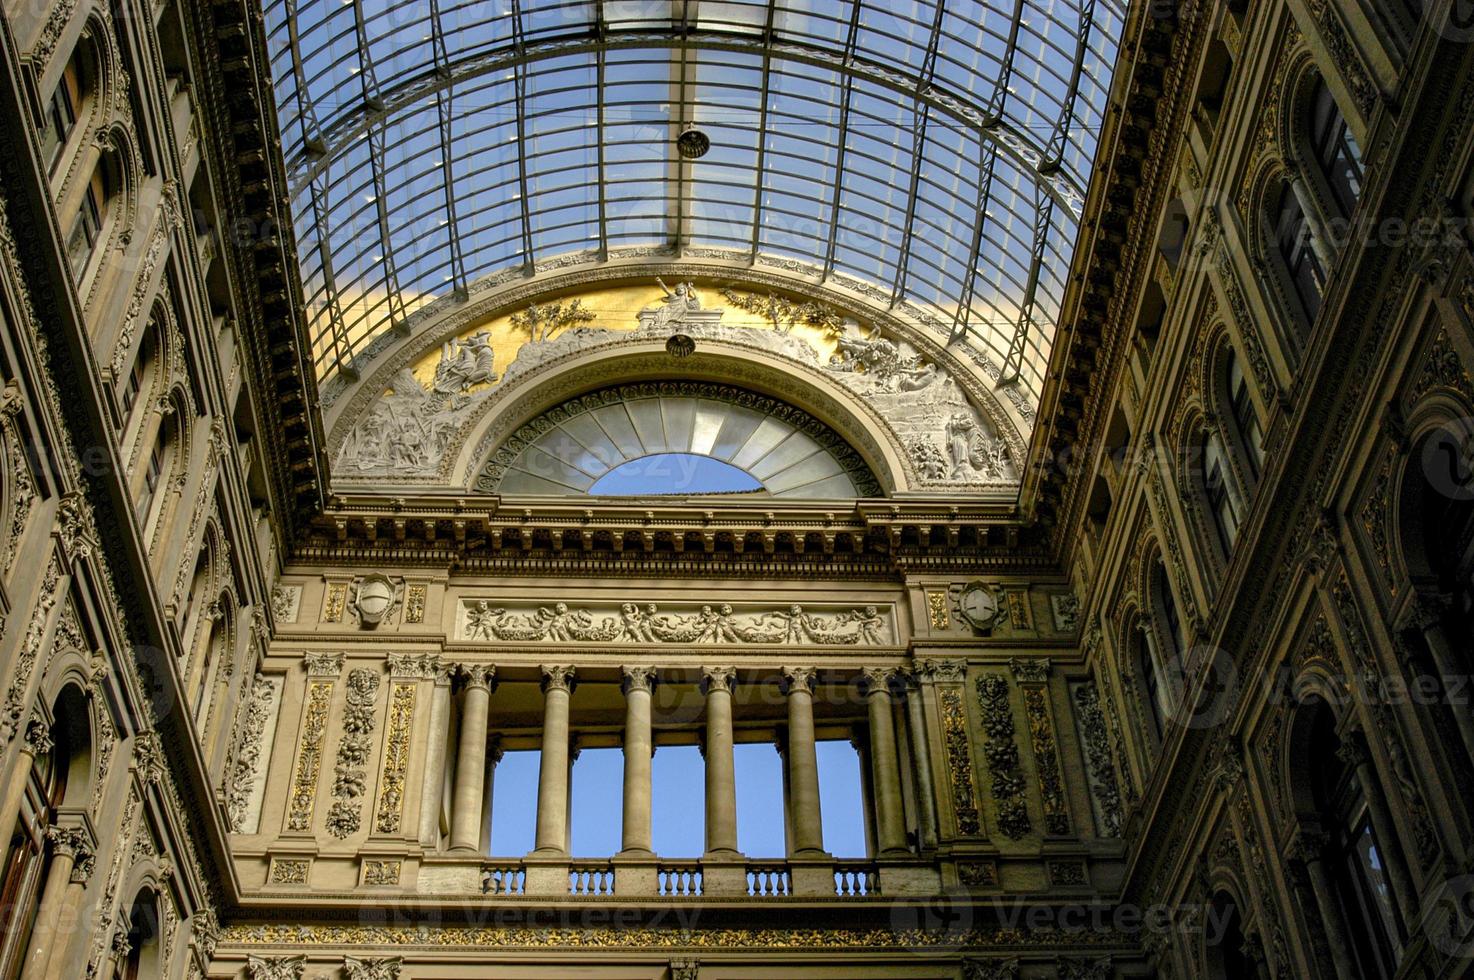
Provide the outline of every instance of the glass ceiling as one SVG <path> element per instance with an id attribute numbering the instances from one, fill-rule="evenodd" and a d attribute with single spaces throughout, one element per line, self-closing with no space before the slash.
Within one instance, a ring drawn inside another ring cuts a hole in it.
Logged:
<path id="1" fill-rule="evenodd" d="M 956 340 L 963 337 L 1036 404 L 1048 358 L 1124 17 L 1119 0 L 263 0 L 317 371 L 325 380 L 418 309 L 483 277 L 578 252 L 595 262 L 628 248 L 722 249 L 753 262 L 797 259 L 826 279 L 862 289 Z M 710 153 L 684 161 L 674 138 L 692 124 L 710 136 Z"/>

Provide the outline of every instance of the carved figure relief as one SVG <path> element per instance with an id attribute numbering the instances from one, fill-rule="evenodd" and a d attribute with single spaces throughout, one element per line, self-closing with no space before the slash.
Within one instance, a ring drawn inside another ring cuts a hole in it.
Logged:
<path id="1" fill-rule="evenodd" d="M 883 646 L 893 642 L 892 611 L 873 605 L 814 612 L 796 603 L 786 608 L 738 611 L 730 604 L 683 604 L 692 611 L 662 611 L 658 604 L 625 602 L 616 609 L 570 607 L 565 601 L 516 610 L 487 599 L 463 599 L 457 638 L 493 642 L 606 643 L 673 643 L 699 645 L 741 644 L 768 645 Z"/>

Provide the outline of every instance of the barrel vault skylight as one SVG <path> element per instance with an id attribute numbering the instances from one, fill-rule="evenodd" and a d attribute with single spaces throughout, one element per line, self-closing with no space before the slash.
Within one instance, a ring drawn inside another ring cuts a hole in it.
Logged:
<path id="1" fill-rule="evenodd" d="M 1042 385 L 1123 22 L 1119 0 L 264 0 L 270 51 L 317 372 L 328 379 L 419 308 L 487 277 L 573 255 L 594 263 L 634 248 L 744 256 L 752 262 L 797 260 L 823 279 L 863 289 L 955 341 L 963 338 L 1034 403 Z M 686 161 L 675 138 L 692 125 L 711 138 L 709 154 Z"/>

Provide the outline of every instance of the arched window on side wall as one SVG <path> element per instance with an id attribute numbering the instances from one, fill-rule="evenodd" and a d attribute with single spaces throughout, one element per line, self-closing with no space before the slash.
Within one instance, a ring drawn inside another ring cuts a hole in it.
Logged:
<path id="1" fill-rule="evenodd" d="M 1257 480 L 1261 473 L 1263 464 L 1263 435 L 1248 379 L 1243 370 L 1241 361 L 1231 348 L 1228 353 L 1225 374 L 1227 402 L 1235 436 L 1242 450 L 1242 454 L 1250 475 Z"/>
<path id="2" fill-rule="evenodd" d="M 163 976 L 160 949 L 160 917 L 158 894 L 146 888 L 135 899 L 128 913 L 128 951 L 120 972 L 120 980 L 152 980 Z"/>
<path id="3" fill-rule="evenodd" d="M 1225 561 L 1231 555 L 1242 520 L 1241 506 L 1235 489 L 1231 484 L 1231 469 L 1220 438 L 1216 432 L 1206 435 L 1201 446 L 1203 457 L 1203 488 L 1204 500 L 1214 527 Z"/>
<path id="4" fill-rule="evenodd" d="M 97 246 L 102 237 L 104 217 L 114 190 L 114 181 L 110 180 L 106 167 L 99 165 L 83 188 L 76 211 L 68 228 L 66 248 L 68 259 L 75 281 L 80 284 L 84 279 Z"/>
<path id="5" fill-rule="evenodd" d="M 1212 980 L 1251 980 L 1261 975 L 1260 968 L 1263 964 L 1248 942 L 1243 930 L 1243 920 L 1236 902 L 1227 892 L 1220 891 L 1213 898 L 1210 905 L 1211 915 L 1205 925 L 1204 940 L 1208 978 Z"/>
<path id="6" fill-rule="evenodd" d="M 1315 712 L 1311 723 L 1306 767 L 1314 812 L 1308 816 L 1324 830 L 1328 843 L 1324 859 L 1334 894 L 1327 897 L 1329 914 L 1340 914 L 1357 969 L 1356 975 L 1367 978 L 1392 978 L 1402 954 L 1399 913 L 1387 867 L 1387 842 L 1380 841 L 1374 828 L 1368 793 L 1381 790 L 1362 785 L 1356 768 L 1346 764 L 1334 714 L 1325 701 L 1309 700 L 1301 709 Z"/>
<path id="7" fill-rule="evenodd" d="M 1330 90 L 1323 81 L 1318 81 L 1311 101 L 1308 137 L 1313 160 L 1331 196 L 1340 218 L 1349 218 L 1356 206 L 1364 181 L 1360 149 Z"/>
<path id="8" fill-rule="evenodd" d="M 1306 325 L 1313 322 L 1319 311 L 1328 273 L 1315 249 L 1312 226 L 1290 182 L 1282 181 L 1271 217 L 1275 245 L 1303 314 Z"/>

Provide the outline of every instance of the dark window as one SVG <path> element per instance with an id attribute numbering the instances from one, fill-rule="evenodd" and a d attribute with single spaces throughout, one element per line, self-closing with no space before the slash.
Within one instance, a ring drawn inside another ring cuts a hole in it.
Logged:
<path id="1" fill-rule="evenodd" d="M 1350 132 L 1346 121 L 1328 88 L 1323 83 L 1318 86 L 1312 112 L 1311 142 L 1314 156 L 1342 217 L 1349 217 L 1356 205 L 1363 182 L 1363 172 L 1359 147 Z"/>
<path id="2" fill-rule="evenodd" d="M 1282 187 L 1277 207 L 1276 235 L 1280 254 L 1308 320 L 1313 320 L 1318 313 L 1327 274 L 1314 249 L 1310 224 L 1289 183 L 1285 182 Z"/>
<path id="3" fill-rule="evenodd" d="M 68 237 L 68 257 L 75 277 L 80 281 L 100 235 L 101 225 L 101 215 L 94 187 L 90 183 L 84 192 L 82 201 Z"/>
<path id="4" fill-rule="evenodd" d="M 76 114 L 68 79 L 64 77 L 58 84 L 48 104 L 47 111 L 47 125 L 42 135 L 43 143 L 43 153 L 46 158 L 48 167 L 54 167 L 71 134 L 76 122 Z"/>
<path id="5" fill-rule="evenodd" d="M 1240 520 L 1237 504 L 1228 484 L 1226 461 L 1216 437 L 1210 437 L 1204 444 L 1204 490 L 1208 506 L 1225 556 L 1231 554 L 1236 538 Z"/>
<path id="6" fill-rule="evenodd" d="M 1228 382 L 1231 412 L 1239 438 L 1244 448 L 1251 473 L 1257 478 L 1261 471 L 1263 459 L 1262 433 L 1247 379 L 1236 355 L 1230 352 L 1228 367 Z"/>
<path id="7" fill-rule="evenodd" d="M 1164 662 L 1178 663 L 1181 653 L 1181 621 L 1172 591 L 1168 582 L 1166 569 L 1159 559 L 1157 563 L 1156 581 L 1164 627 L 1162 639 L 1166 646 Z"/>
<path id="8" fill-rule="evenodd" d="M 1151 735 L 1155 741 L 1160 741 L 1162 734 L 1162 697 L 1159 678 L 1154 665 L 1150 641 L 1144 634 L 1139 636 L 1136 645 L 1136 666 L 1141 678 L 1143 696 L 1146 703 L 1147 720 Z"/>
<path id="9" fill-rule="evenodd" d="M 163 429 L 156 440 L 147 461 L 144 482 L 144 491 L 140 504 L 140 516 L 146 521 L 149 515 L 151 506 L 160 482 L 165 462 L 166 444 L 169 440 L 169 430 Z"/>
<path id="10" fill-rule="evenodd" d="M 152 333 L 145 334 L 121 393 L 121 405 L 126 423 L 141 392 L 153 355 Z"/>

